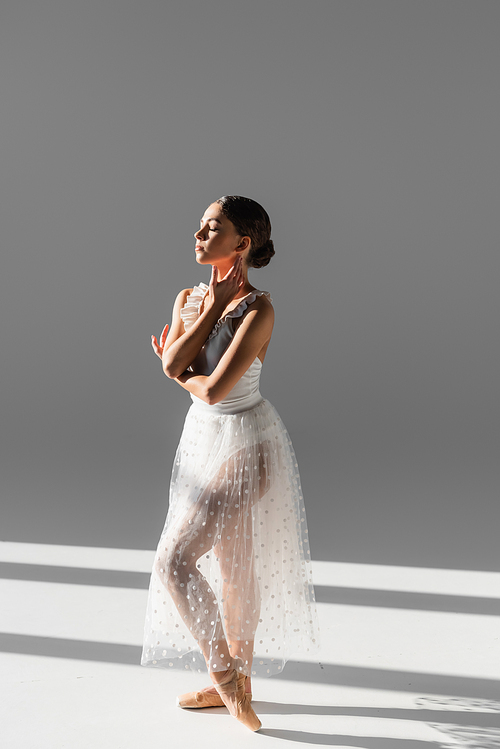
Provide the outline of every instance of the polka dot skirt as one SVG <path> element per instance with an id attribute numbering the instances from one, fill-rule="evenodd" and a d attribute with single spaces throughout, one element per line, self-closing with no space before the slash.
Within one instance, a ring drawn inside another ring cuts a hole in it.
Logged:
<path id="1" fill-rule="evenodd" d="M 319 648 L 319 627 L 312 580 L 307 524 L 298 468 L 290 438 L 275 408 L 264 399 L 257 406 L 236 414 L 221 414 L 193 404 L 188 412 L 173 466 L 167 517 L 157 548 L 149 588 L 141 666 L 220 671 L 232 667 L 249 675 L 270 676 L 281 672 L 289 657 L 309 659 Z"/>

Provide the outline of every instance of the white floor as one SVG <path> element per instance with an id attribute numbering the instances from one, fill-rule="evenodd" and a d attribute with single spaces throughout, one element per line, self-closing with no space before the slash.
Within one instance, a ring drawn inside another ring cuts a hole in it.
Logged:
<path id="1" fill-rule="evenodd" d="M 290 661 L 281 676 L 253 681 L 254 707 L 264 726 L 255 735 L 236 722 L 224 708 L 189 711 L 175 707 L 175 695 L 209 684 L 208 676 L 139 666 L 149 570 L 155 552 L 0 542 L 1 650 L 0 743 L 3 749 L 128 749 L 198 747 L 209 749 L 224 746 L 282 746 L 293 742 L 305 747 L 321 745 L 365 749 L 435 749 L 439 747 L 500 748 L 500 573 L 404 568 L 320 562 L 312 563 L 322 628 L 321 662 Z"/>

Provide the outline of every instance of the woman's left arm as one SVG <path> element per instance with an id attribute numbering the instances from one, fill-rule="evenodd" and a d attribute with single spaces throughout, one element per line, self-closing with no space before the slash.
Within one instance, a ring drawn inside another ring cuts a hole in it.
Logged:
<path id="1" fill-rule="evenodd" d="M 213 372 L 209 375 L 199 375 L 192 372 L 186 371 L 175 379 L 183 388 L 210 405 L 214 405 L 226 397 L 269 341 L 272 332 L 274 321 L 274 310 L 270 301 L 265 297 L 261 296 L 254 302 L 238 327 L 232 340 Z"/>

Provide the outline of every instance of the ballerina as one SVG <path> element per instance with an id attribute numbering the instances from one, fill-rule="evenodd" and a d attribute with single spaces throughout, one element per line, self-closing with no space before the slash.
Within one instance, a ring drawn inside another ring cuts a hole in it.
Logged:
<path id="1" fill-rule="evenodd" d="M 213 686 L 177 697 L 180 707 L 226 706 L 231 714 L 253 731 L 262 726 L 251 705 L 251 676 L 278 674 L 292 653 L 310 654 L 319 648 L 317 613 L 312 581 L 306 517 L 296 459 L 288 433 L 274 407 L 262 397 L 259 388 L 260 374 L 273 329 L 274 311 L 269 293 L 257 289 L 248 280 L 248 269 L 266 266 L 274 253 L 270 220 L 265 210 L 256 201 L 239 196 L 226 196 L 209 205 L 194 236 L 197 263 L 212 266 L 211 282 L 181 291 L 175 300 L 171 325 L 164 328 L 159 341 L 152 335 L 152 347 L 162 362 L 163 372 L 190 393 L 192 401 L 178 446 L 171 476 L 168 513 L 156 552 L 149 588 L 141 665 L 168 668 L 179 662 L 192 671 L 206 665 Z"/>

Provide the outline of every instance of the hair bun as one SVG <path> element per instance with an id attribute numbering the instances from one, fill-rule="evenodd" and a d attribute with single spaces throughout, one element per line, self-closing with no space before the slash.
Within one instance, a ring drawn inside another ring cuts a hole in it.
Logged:
<path id="1" fill-rule="evenodd" d="M 249 260 L 251 267 L 258 268 L 266 266 L 274 255 L 275 253 L 273 240 L 269 239 L 260 247 L 252 251 Z"/>
<path id="2" fill-rule="evenodd" d="M 275 253 L 273 241 L 269 238 L 271 233 L 271 224 L 268 214 L 262 206 L 252 199 L 241 196 L 224 196 L 216 201 L 220 206 L 223 213 L 233 224 L 237 233 L 242 237 L 247 236 L 251 239 L 251 246 L 246 258 L 248 267 L 259 268 L 267 265 Z"/>

